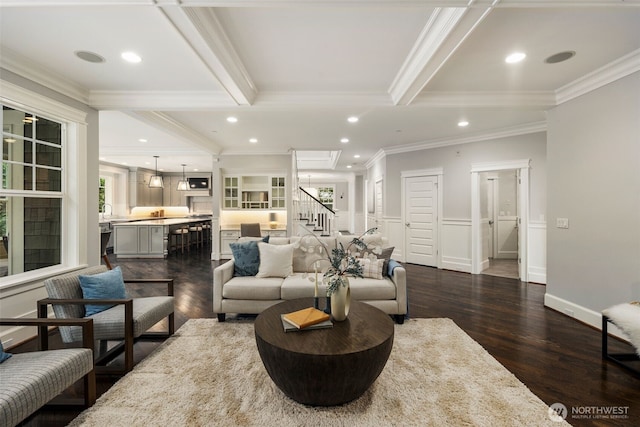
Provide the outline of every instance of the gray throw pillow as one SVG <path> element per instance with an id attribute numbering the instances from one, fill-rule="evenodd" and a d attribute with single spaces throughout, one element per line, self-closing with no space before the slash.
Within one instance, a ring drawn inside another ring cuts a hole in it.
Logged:
<path id="1" fill-rule="evenodd" d="M 393 247 L 383 248 L 380 254 L 377 254 L 377 258 L 380 259 L 384 259 L 384 265 L 383 263 L 382 273 L 384 277 L 388 277 L 388 265 L 395 247 Z"/>

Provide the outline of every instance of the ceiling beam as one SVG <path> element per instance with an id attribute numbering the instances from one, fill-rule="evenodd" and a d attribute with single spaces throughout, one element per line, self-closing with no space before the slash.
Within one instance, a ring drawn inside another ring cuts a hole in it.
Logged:
<path id="1" fill-rule="evenodd" d="M 254 101 L 257 94 L 257 90 L 250 76 L 217 17 L 213 8 L 192 8 L 178 7 L 174 5 L 159 8 L 162 12 L 185 41 L 198 56 L 215 78 L 237 105 L 251 105 Z"/>
<path id="2" fill-rule="evenodd" d="M 166 114 L 155 111 L 130 111 L 125 113 L 149 125 L 162 130 L 182 141 L 188 145 L 194 146 L 214 155 L 221 153 L 221 147 L 214 141 L 204 136 L 172 118 Z"/>
<path id="3" fill-rule="evenodd" d="M 395 105 L 408 105 L 415 99 L 462 43 L 484 19 L 492 9 L 490 6 L 485 8 L 438 8 L 432 14 L 391 85 L 388 92 Z"/>

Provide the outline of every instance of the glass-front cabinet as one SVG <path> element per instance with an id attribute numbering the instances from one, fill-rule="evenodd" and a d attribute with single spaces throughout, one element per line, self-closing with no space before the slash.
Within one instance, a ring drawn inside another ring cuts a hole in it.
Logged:
<path id="1" fill-rule="evenodd" d="M 223 204 L 224 208 L 231 209 L 237 209 L 239 206 L 239 177 L 235 176 L 225 176 L 224 179 L 224 197 Z"/>
<path id="2" fill-rule="evenodd" d="M 267 209 L 286 209 L 286 180 L 284 176 L 259 175 L 244 175 L 242 176 L 224 176 L 223 203 L 223 209 L 246 209 L 250 210 Z"/>
<path id="3" fill-rule="evenodd" d="M 282 209 L 286 208 L 285 177 L 271 177 L 271 208 L 276 209 Z"/>

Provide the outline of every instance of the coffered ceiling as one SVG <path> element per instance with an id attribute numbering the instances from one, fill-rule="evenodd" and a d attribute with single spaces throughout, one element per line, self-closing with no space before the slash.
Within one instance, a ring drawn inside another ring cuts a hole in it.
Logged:
<path id="1" fill-rule="evenodd" d="M 211 167 L 211 157 L 229 154 L 283 154 L 291 150 L 340 151 L 329 163 L 339 172 L 362 170 L 367 162 L 382 151 L 392 152 L 544 130 L 545 110 L 625 74 L 640 71 L 640 1 L 636 0 L 449 0 L 244 0 L 226 1 L 204 0 L 0 0 L 0 63 L 3 73 L 12 72 L 42 84 L 100 110 L 100 156 L 109 162 L 149 168 L 156 154 L 164 171 L 181 171 L 181 163 L 204 171 Z M 572 58 L 558 63 L 544 62 L 549 56 L 566 51 L 576 52 Z M 526 53 L 524 61 L 514 64 L 505 64 L 505 57 L 515 51 Z M 79 51 L 94 53 L 105 60 L 99 63 L 85 61 L 75 54 Z M 143 61 L 132 65 L 119 56 L 127 50 L 137 53 Z M 459 121 L 469 121 L 468 127 L 458 127 Z M 351 116 L 359 118 L 356 124 L 346 121 Z"/>

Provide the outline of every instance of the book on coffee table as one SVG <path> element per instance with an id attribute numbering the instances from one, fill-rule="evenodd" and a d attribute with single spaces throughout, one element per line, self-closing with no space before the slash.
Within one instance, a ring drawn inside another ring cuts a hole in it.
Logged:
<path id="1" fill-rule="evenodd" d="M 288 322 L 285 318 L 285 314 L 281 314 L 282 325 L 285 332 L 296 332 L 300 331 L 321 329 L 332 328 L 333 324 L 330 320 L 326 320 L 306 327 L 301 329 L 294 325 Z"/>
<path id="2" fill-rule="evenodd" d="M 330 319 L 330 315 L 320 310 L 313 307 L 309 307 L 304 309 L 298 310 L 294 312 L 283 314 L 284 318 L 286 321 L 300 329 L 306 328 L 310 326 Z"/>

